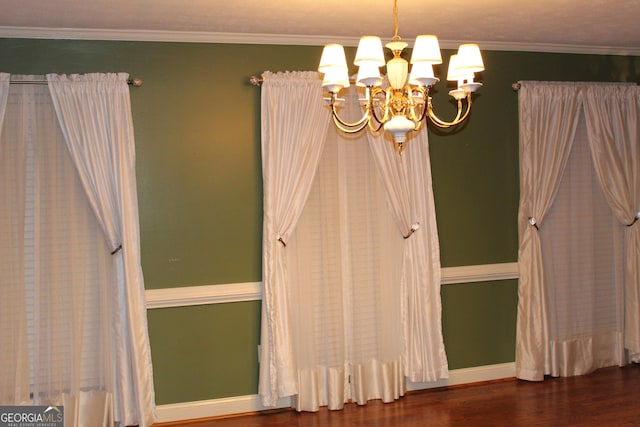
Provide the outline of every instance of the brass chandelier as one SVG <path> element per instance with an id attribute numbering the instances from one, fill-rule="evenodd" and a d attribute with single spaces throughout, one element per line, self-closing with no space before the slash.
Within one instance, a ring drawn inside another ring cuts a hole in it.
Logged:
<path id="1" fill-rule="evenodd" d="M 324 47 L 318 71 L 324 74 L 322 85 L 330 94 L 328 100 L 334 122 L 339 129 L 347 133 L 356 133 L 367 127 L 376 132 L 382 129 L 391 134 L 396 150 L 402 155 L 408 132 L 419 131 L 428 117 L 437 127 L 446 128 L 460 124 L 468 117 L 472 102 L 472 95 L 482 84 L 474 81 L 474 73 L 485 70 L 478 44 L 461 44 L 456 53 L 450 57 L 447 80 L 457 82 L 457 88 L 448 92 L 457 101 L 457 114 L 452 121 L 441 120 L 433 111 L 432 98 L 428 91 L 440 80 L 434 76 L 433 65 L 442 63 L 438 39 L 433 35 L 420 35 L 416 39 L 411 58 L 411 73 L 407 72 L 410 64 L 400 56 L 407 45 L 398 34 L 398 17 L 397 0 L 394 0 L 393 14 L 394 26 L 394 36 L 386 46 L 393 54 L 393 58 L 385 63 L 381 40 L 376 36 L 363 36 L 359 42 L 354 63 L 358 68 L 356 85 L 364 88 L 365 96 L 360 100 L 364 111 L 362 117 L 354 122 L 345 121 L 338 114 L 337 108 L 342 100 L 337 94 L 350 84 L 344 49 L 340 44 L 329 44 Z M 386 65 L 387 83 L 384 88 L 380 68 Z"/>

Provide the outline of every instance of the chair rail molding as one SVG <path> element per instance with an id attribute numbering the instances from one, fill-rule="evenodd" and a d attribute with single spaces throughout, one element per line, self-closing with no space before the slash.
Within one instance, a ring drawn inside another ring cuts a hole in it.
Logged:
<path id="1" fill-rule="evenodd" d="M 262 282 L 247 282 L 243 283 L 222 284 L 178 287 L 159 289 L 150 289 L 145 291 L 147 309 L 154 309 L 189 306 L 251 301 L 259 301 L 262 297 Z M 498 264 L 490 264 L 452 267 L 446 267 L 441 270 L 442 278 L 441 283 L 445 285 L 518 279 L 518 263 L 500 263 Z"/>

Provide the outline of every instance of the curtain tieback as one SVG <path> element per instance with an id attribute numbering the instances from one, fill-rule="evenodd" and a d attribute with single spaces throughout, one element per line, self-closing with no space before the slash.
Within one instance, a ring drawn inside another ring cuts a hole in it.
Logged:
<path id="1" fill-rule="evenodd" d="M 528 220 L 529 224 L 536 228 L 536 230 L 539 230 L 539 228 L 537 224 L 536 219 L 533 217 L 529 217 Z"/>
<path id="2" fill-rule="evenodd" d="M 122 244 L 119 245 L 119 246 L 114 249 L 111 253 L 111 255 L 115 255 L 117 253 L 122 250 Z"/>
<path id="3" fill-rule="evenodd" d="M 283 236 L 278 233 L 276 235 L 276 240 L 279 242 L 285 247 L 287 246 L 285 240 L 284 242 Z"/>
<path id="4" fill-rule="evenodd" d="M 403 237 L 405 240 L 409 238 L 412 234 L 420 228 L 420 223 L 417 222 L 413 224 L 412 225 L 407 235 L 403 235 Z"/>
<path id="5" fill-rule="evenodd" d="M 628 227 L 632 227 L 631 226 L 635 225 L 635 224 L 640 218 L 640 211 L 638 212 L 637 212 L 635 216 L 633 221 L 629 224 L 625 225 Z"/>

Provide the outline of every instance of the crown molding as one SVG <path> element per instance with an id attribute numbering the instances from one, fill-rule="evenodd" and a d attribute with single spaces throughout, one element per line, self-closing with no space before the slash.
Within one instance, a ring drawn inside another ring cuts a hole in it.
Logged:
<path id="1" fill-rule="evenodd" d="M 0 26 L 0 38 L 53 39 L 87 40 L 126 41 L 203 43 L 240 44 L 293 45 L 302 45 L 321 46 L 330 42 L 338 43 L 348 46 L 357 46 L 359 38 L 353 37 L 318 36 L 308 35 L 235 33 L 204 32 L 112 29 L 45 28 L 35 27 L 22 27 Z M 483 41 L 477 41 L 483 50 L 583 54 L 640 56 L 640 47 L 608 46 L 591 46 L 556 44 L 509 42 Z M 463 42 L 455 40 L 440 40 L 441 47 L 445 49 L 453 49 Z"/>

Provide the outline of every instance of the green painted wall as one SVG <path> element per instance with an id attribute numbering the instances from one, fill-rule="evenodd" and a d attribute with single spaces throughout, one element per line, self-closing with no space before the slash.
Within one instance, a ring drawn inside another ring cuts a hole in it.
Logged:
<path id="1" fill-rule="evenodd" d="M 0 39 L 0 71 L 28 74 L 124 71 L 144 79 L 144 87 L 131 89 L 136 140 L 138 191 L 140 208 L 142 261 L 147 289 L 261 281 L 261 222 L 262 208 L 259 124 L 260 89 L 248 85 L 248 77 L 266 70 L 315 70 L 321 47 L 287 46 Z M 431 132 L 431 154 L 435 197 L 443 266 L 514 262 L 517 257 L 518 149 L 517 95 L 510 85 L 519 80 L 640 81 L 640 57 L 627 57 L 506 52 L 484 52 L 486 69 L 470 121 L 456 133 Z M 161 404 L 253 394 L 257 391 L 260 302 L 240 303 L 152 310 L 148 313 L 157 402 Z M 443 331 L 451 369 L 514 361 L 517 282 L 509 280 L 508 281 L 443 286 Z M 443 82 L 437 87 L 436 104 L 445 118 L 454 115 Z"/>

